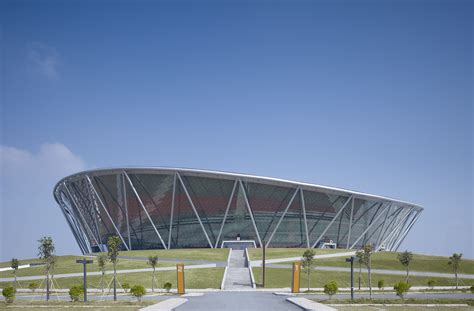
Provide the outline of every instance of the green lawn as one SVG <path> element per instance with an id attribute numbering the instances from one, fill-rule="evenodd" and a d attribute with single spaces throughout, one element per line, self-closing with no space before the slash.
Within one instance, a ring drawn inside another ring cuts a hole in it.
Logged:
<path id="1" fill-rule="evenodd" d="M 372 299 L 364 298 L 357 298 L 353 300 L 349 299 L 334 299 L 330 300 L 326 299 L 319 299 L 315 298 L 311 300 L 329 305 L 334 304 L 467 304 L 474 307 L 474 299 L 456 298 L 431 298 L 427 299 L 415 298 L 399 299 L 401 298 L 389 299 L 384 299 L 376 298 Z"/>
<path id="2" fill-rule="evenodd" d="M 159 250 L 146 250 L 124 251 L 120 252 L 120 256 L 137 257 L 147 257 L 151 255 L 156 255 L 163 258 L 174 258 L 183 259 L 198 260 L 221 261 L 227 261 L 229 249 L 225 248 L 217 248 L 213 249 L 209 248 L 203 248 L 199 249 L 181 249 Z"/>
<path id="3" fill-rule="evenodd" d="M 186 288 L 220 288 L 221 283 L 224 271 L 223 267 L 214 268 L 194 269 L 186 270 L 185 266 L 185 282 Z M 151 288 L 151 284 L 152 272 L 142 272 L 140 273 L 135 273 L 117 274 L 118 280 L 122 283 L 126 282 L 133 286 L 133 285 L 140 284 L 147 288 Z M 162 288 L 163 284 L 167 282 L 172 283 L 173 288 L 176 288 L 176 271 L 157 271 L 156 274 L 159 287 Z M 83 281 L 82 277 L 71 277 L 69 278 L 63 278 L 55 279 L 58 288 L 69 288 L 75 285 L 81 285 Z M 88 287 L 93 288 L 100 288 L 101 280 L 101 276 L 88 276 Z M 26 287 L 29 283 L 34 282 L 41 283 L 41 280 L 37 280 L 33 281 L 20 281 L 22 287 Z M 13 282 L 0 283 L 0 288 L 4 288 Z M 112 275 L 105 275 L 106 282 L 112 280 Z"/>
<path id="4" fill-rule="evenodd" d="M 129 311 L 138 310 L 141 308 L 157 303 L 157 301 L 152 301 L 132 302 L 118 301 L 114 302 L 110 301 L 90 301 L 86 303 L 82 302 L 78 302 L 74 303 L 72 302 L 52 301 L 48 302 L 38 301 L 31 302 L 25 301 L 15 301 L 14 303 L 8 304 L 0 303 L 0 310 L 34 310 L 34 309 L 59 311 L 66 308 L 71 311 L 84 310 L 104 310 L 125 311 L 125 310 Z"/>
<path id="5" fill-rule="evenodd" d="M 281 258 L 302 256 L 302 254 L 307 250 L 304 248 L 266 248 L 266 259 L 272 259 Z M 342 249 L 313 249 L 317 255 L 347 252 L 350 250 Z M 257 260 L 262 259 L 262 248 L 249 248 L 249 255 L 251 260 Z"/>
<path id="6" fill-rule="evenodd" d="M 410 271 L 442 272 L 440 273 L 452 273 L 452 268 L 448 263 L 450 258 L 441 256 L 432 256 L 417 254 L 413 254 L 413 260 L 410 266 Z M 398 253 L 392 252 L 381 252 L 373 254 L 372 260 L 372 269 L 405 270 L 405 267 L 401 265 L 397 257 Z M 276 249 L 267 249 L 266 256 L 269 259 L 301 256 L 304 253 L 305 249 L 297 248 L 299 249 L 274 248 Z M 349 267 L 349 264 L 345 261 L 345 257 L 336 257 L 334 258 L 316 259 L 316 265 L 321 266 L 326 266 Z M 462 259 L 459 271 L 459 273 L 474 274 L 474 260 Z M 347 252 L 348 250 L 339 249 L 335 250 L 319 249 L 315 249 L 316 254 L 321 254 L 339 252 Z M 261 249 L 251 249 L 250 254 L 251 260 L 261 259 Z"/>
<path id="7" fill-rule="evenodd" d="M 350 287 L 350 272 L 324 271 L 314 271 L 311 276 L 311 287 L 322 287 L 328 282 L 333 280 L 336 281 L 339 287 Z M 286 268 L 266 268 L 266 287 L 271 288 L 276 288 L 291 287 L 292 269 Z M 414 286 L 426 286 L 429 279 L 430 280 L 435 280 L 437 286 L 442 286 L 455 285 L 454 278 L 441 278 L 410 276 L 410 283 Z M 393 289 L 393 284 L 405 280 L 404 276 L 376 274 L 372 274 L 372 279 L 373 287 L 376 287 L 379 280 L 384 280 L 386 288 Z M 261 285 L 262 279 L 262 267 L 252 267 L 256 283 Z M 361 287 L 368 287 L 368 276 L 366 273 L 362 273 L 361 282 Z M 301 275 L 301 288 L 307 288 L 307 278 L 306 274 L 302 272 Z M 470 285 L 474 283 L 474 280 L 470 279 L 460 279 L 460 285 Z M 354 273 L 355 282 L 356 286 L 358 282 L 358 273 Z"/>
<path id="8" fill-rule="evenodd" d="M 58 256 L 56 265 L 54 271 L 55 274 L 72 273 L 83 272 L 83 265 L 75 263 L 76 259 L 82 259 L 82 256 Z M 133 260 L 119 259 L 116 270 L 127 269 L 150 268 L 146 260 Z M 40 275 L 44 274 L 44 267 L 42 266 L 20 269 L 17 272 L 17 276 L 27 276 Z M 87 268 L 90 271 L 99 271 L 99 268 L 95 259 L 93 259 L 95 264 L 89 264 Z M 0 278 L 13 277 L 13 271 L 2 271 L 0 274 Z M 35 263 L 39 263 L 42 261 L 38 259 L 30 259 L 28 260 L 21 260 L 20 264 Z M 158 266 L 171 266 L 176 264 L 169 262 L 159 262 Z M 108 261 L 106 270 L 112 270 L 112 264 Z M 9 266 L 9 263 L 2 263 L 2 266 Z"/>

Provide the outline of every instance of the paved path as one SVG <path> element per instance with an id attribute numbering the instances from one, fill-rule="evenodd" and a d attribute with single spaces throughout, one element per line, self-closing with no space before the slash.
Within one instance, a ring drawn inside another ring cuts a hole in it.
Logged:
<path id="1" fill-rule="evenodd" d="M 226 276 L 224 285 L 224 289 L 251 289 L 252 285 L 249 270 L 245 265 L 245 255 L 244 250 L 232 250 Z"/>
<path id="2" fill-rule="evenodd" d="M 409 276 L 422 276 L 433 277 L 450 278 L 454 278 L 454 275 L 451 273 L 425 272 L 419 271 L 410 271 Z M 406 271 L 400 270 L 373 269 L 371 269 L 371 273 L 376 274 L 401 275 L 406 276 Z M 314 270 L 327 271 L 350 272 L 350 268 L 339 267 L 325 266 L 317 266 Z M 292 268 L 292 265 L 288 264 L 269 264 L 268 267 L 279 268 Z M 458 278 L 474 279 L 474 274 L 458 274 Z M 362 269 L 362 272 L 367 273 L 367 269 Z M 356 272 L 356 269 L 353 270 Z"/>
<path id="3" fill-rule="evenodd" d="M 175 309 L 178 311 L 193 310 L 199 311 L 204 310 L 214 311 L 212 310 L 241 311 L 253 311 L 270 310 L 274 311 L 293 310 L 302 310 L 286 301 L 287 296 L 277 296 L 270 293 L 254 292 L 221 292 L 219 293 L 207 293 L 200 297 L 186 297 L 190 300 L 185 304 Z"/>

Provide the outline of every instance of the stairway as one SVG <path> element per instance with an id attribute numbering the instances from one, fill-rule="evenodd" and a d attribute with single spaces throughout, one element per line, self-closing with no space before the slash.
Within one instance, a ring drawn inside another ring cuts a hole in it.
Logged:
<path id="1" fill-rule="evenodd" d="M 252 289 L 252 284 L 250 276 L 249 268 L 245 267 L 245 250 L 232 250 L 231 255 L 227 269 L 226 277 L 224 283 L 224 289 L 228 290 L 231 289 Z"/>

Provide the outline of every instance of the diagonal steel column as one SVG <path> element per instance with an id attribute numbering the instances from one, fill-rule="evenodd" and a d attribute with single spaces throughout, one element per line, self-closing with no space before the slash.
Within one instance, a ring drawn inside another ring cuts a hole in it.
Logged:
<path id="1" fill-rule="evenodd" d="M 300 189 L 301 188 L 297 187 L 294 192 L 294 193 L 289 202 L 287 206 L 284 210 L 283 213 L 277 223 L 267 242 L 266 241 L 266 245 L 267 249 L 273 237 L 282 221 L 287 212 L 294 200 Z"/>
<path id="2" fill-rule="evenodd" d="M 380 217 L 384 214 L 383 211 L 374 219 L 373 219 L 369 225 L 362 233 L 359 237 L 352 245 L 349 249 L 351 249 L 363 238 L 366 233 L 377 221 Z M 381 204 L 383 204 L 382 202 Z"/>
<path id="3" fill-rule="evenodd" d="M 376 245 L 378 246 L 386 225 L 388 217 L 389 217 L 393 204 L 391 203 L 390 202 L 389 209 L 388 207 L 386 215 L 382 224 L 382 228 L 381 229 L 378 237 L 376 241 Z"/>
<path id="4" fill-rule="evenodd" d="M 326 233 L 337 218 L 342 212 L 346 207 L 353 197 L 353 195 L 351 195 L 346 201 L 341 208 L 336 214 L 335 216 L 328 225 L 316 241 L 312 246 L 312 248 L 316 248 L 315 247 L 319 242 L 324 235 Z"/>
<path id="5" fill-rule="evenodd" d="M 307 220 L 305 202 L 304 197 L 303 190 L 304 189 L 300 188 L 300 196 L 301 204 L 303 212 L 304 221 L 306 238 L 306 242 L 307 248 L 310 248 L 309 236 Z"/>
<path id="6" fill-rule="evenodd" d="M 168 249 L 167 248 L 163 240 L 154 223 L 148 212 L 145 207 L 132 182 L 128 175 L 124 170 L 123 173 L 132 189 L 138 201 L 145 213 L 160 241 L 164 248 L 164 249 Z"/>
<path id="7" fill-rule="evenodd" d="M 226 209 L 222 222 L 220 230 L 216 240 L 215 247 L 216 249 L 218 246 L 218 244 L 222 233 L 226 218 L 227 218 L 228 212 L 230 208 L 233 197 L 237 186 L 237 180 L 235 180 L 232 191 L 231 192 Z"/>
<path id="8" fill-rule="evenodd" d="M 382 245 L 386 245 L 385 244 L 388 240 L 392 238 L 393 235 L 396 231 L 403 223 L 407 216 L 408 217 L 410 215 L 411 211 L 411 210 L 405 214 L 398 222 L 395 222 L 395 225 L 391 228 L 393 228 L 392 230 L 385 238 L 380 244 L 376 250 L 377 251 L 379 251 Z"/>
<path id="9" fill-rule="evenodd" d="M 380 240 L 384 239 L 385 236 L 386 238 L 386 233 L 390 231 L 397 223 L 397 219 L 398 219 L 400 214 L 404 214 L 401 212 L 404 212 L 406 209 L 402 207 L 398 207 L 392 204 L 392 208 L 393 207 L 395 206 L 396 208 L 389 217 L 391 219 L 388 224 L 385 228 L 381 234 Z M 378 240 L 377 247 L 378 247 L 381 245 L 383 245 Z"/>
<path id="10" fill-rule="evenodd" d="M 398 231 L 395 237 L 391 240 L 391 244 L 390 247 L 391 249 L 395 249 L 395 247 L 399 241 L 403 239 L 403 235 L 406 230 L 410 225 L 415 218 L 418 212 L 417 210 L 413 209 L 410 213 L 408 217 L 406 219 L 403 224 Z"/>
<path id="11" fill-rule="evenodd" d="M 93 195 L 90 187 L 85 178 L 84 181 L 87 187 L 89 198 L 92 210 L 92 214 L 94 215 L 94 222 L 98 237 L 101 242 L 101 244 L 99 244 L 99 248 L 101 252 L 105 251 L 102 246 L 102 239 L 98 222 L 99 216 L 96 209 L 96 203 L 94 199 L 93 200 Z M 100 220 L 102 221 L 101 217 Z"/>
<path id="12" fill-rule="evenodd" d="M 124 174 L 121 174 L 122 186 L 122 195 L 124 202 L 125 211 L 127 228 L 127 234 L 130 250 L 132 250 L 131 238 L 130 233 L 129 215 L 128 212 L 128 203 L 126 187 L 125 178 Z"/>
<path id="13" fill-rule="evenodd" d="M 401 226 L 398 226 L 396 230 L 394 230 L 394 234 L 392 236 L 387 242 L 387 248 L 390 248 L 388 249 L 393 250 L 393 248 L 395 241 L 397 241 L 400 236 L 401 233 L 404 229 L 406 225 L 411 218 L 414 214 L 415 210 L 413 207 L 407 214 L 405 218 L 400 222 Z"/>
<path id="14" fill-rule="evenodd" d="M 62 212 L 75 238 L 82 253 L 85 254 L 87 253 L 85 249 L 83 247 L 82 243 L 79 238 L 78 233 L 73 227 L 73 226 L 72 222 L 70 218 L 72 216 L 66 214 L 64 204 L 65 206 L 65 204 L 62 199 L 63 198 L 58 198 L 59 205 Z"/>
<path id="15" fill-rule="evenodd" d="M 175 202 L 176 184 L 176 174 L 175 172 L 173 182 L 172 199 L 171 206 L 170 223 L 169 230 L 168 245 L 168 249 L 172 248 L 171 247 L 172 228 L 173 223 L 173 219 Z"/>
<path id="16" fill-rule="evenodd" d="M 67 183 L 63 182 L 63 186 L 71 199 L 71 202 L 75 205 L 76 209 L 82 220 L 84 224 L 89 231 L 91 235 L 95 241 L 98 247 L 100 248 L 98 240 L 89 226 L 87 222 L 82 214 L 76 201 L 66 184 Z M 92 253 L 92 250 L 90 246 L 89 246 L 90 249 Z"/>
<path id="17" fill-rule="evenodd" d="M 79 235 L 78 235 L 86 250 L 90 250 L 91 252 L 91 248 L 89 239 L 90 239 L 87 235 L 85 231 L 86 231 L 85 225 L 80 222 L 79 218 L 83 216 L 80 214 L 78 209 L 74 202 L 72 197 L 70 193 L 68 191 L 68 194 L 64 193 L 63 194 L 68 200 L 72 214 L 68 214 L 70 215 Z M 63 186 L 64 188 L 64 183 Z M 80 217 L 77 216 L 79 215 Z"/>
<path id="18" fill-rule="evenodd" d="M 352 198 L 351 207 L 350 219 L 348 231 L 348 236 L 347 241 L 346 248 L 349 247 L 350 243 L 351 233 L 352 222 L 353 218 L 354 202 L 354 198 Z"/>
<path id="19" fill-rule="evenodd" d="M 255 222 L 253 215 L 253 211 L 251 209 L 247 195 L 247 194 L 244 187 L 242 182 L 241 179 L 237 179 L 239 180 L 240 188 L 244 196 L 245 202 L 247 206 L 250 217 L 251 217 L 252 223 L 254 227 L 260 247 L 263 245 L 259 234 L 258 229 Z"/>
<path id="20" fill-rule="evenodd" d="M 422 212 L 421 210 L 419 211 L 418 211 L 414 218 L 412 220 L 408 227 L 405 231 L 401 236 L 401 238 L 397 242 L 394 247 L 394 250 L 397 251 L 399 247 L 412 228 L 414 224 L 415 224 Z"/>
<path id="21" fill-rule="evenodd" d="M 88 175 L 86 175 L 86 178 L 93 192 L 101 205 L 103 209 L 106 213 L 114 228 L 116 232 L 122 241 L 127 250 L 130 250 L 129 247 L 125 241 L 123 237 L 115 224 L 108 211 L 98 193 L 91 181 Z"/>
<path id="22" fill-rule="evenodd" d="M 209 244 L 211 248 L 215 248 L 214 247 L 211 242 L 207 233 L 201 220 L 193 202 L 182 179 L 179 173 L 177 173 L 177 176 L 182 186 L 188 200 L 197 218 L 202 229 Z"/>

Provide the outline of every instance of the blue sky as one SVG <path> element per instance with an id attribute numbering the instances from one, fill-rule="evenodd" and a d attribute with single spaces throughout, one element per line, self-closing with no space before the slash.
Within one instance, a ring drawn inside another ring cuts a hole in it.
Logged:
<path id="1" fill-rule="evenodd" d="M 100 1 L 4 1 L 0 3 L 1 42 L 1 220 L 0 259 L 36 256 L 37 238 L 52 234 L 60 254 L 79 253 L 73 237 L 51 195 L 55 182 L 65 175 L 87 168 L 132 165 L 188 167 L 248 173 L 315 183 L 389 196 L 423 205 L 426 210 L 401 247 L 420 252 L 446 255 L 456 251 L 474 258 L 473 225 L 473 3 L 469 1 L 386 1 Z"/>

